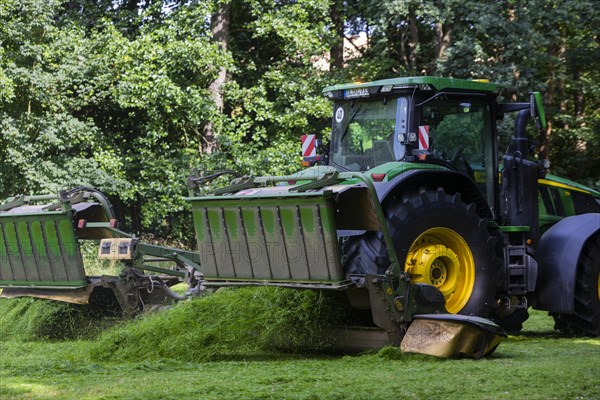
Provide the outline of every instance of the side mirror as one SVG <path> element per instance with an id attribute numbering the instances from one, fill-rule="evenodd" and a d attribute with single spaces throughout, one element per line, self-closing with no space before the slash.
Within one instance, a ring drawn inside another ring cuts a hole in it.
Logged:
<path id="1" fill-rule="evenodd" d="M 542 99 L 540 92 L 530 92 L 529 94 L 530 114 L 535 122 L 537 128 L 541 130 L 545 130 L 547 126 L 543 104 Z"/>

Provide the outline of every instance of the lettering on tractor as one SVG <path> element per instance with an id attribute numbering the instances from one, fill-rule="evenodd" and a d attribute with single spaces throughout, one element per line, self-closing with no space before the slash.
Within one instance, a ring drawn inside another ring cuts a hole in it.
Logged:
<path id="1" fill-rule="evenodd" d="M 407 351 L 447 357 L 464 356 L 479 358 L 493 353 L 505 331 L 520 331 L 529 307 L 548 311 L 555 319 L 557 329 L 570 334 L 600 335 L 600 192 L 547 173 L 549 162 L 535 159 L 527 133 L 528 120 L 543 130 L 546 123 L 540 93 L 530 93 L 522 103 L 499 103 L 497 83 L 432 77 L 405 77 L 358 84 L 341 84 L 325 88 L 323 94 L 332 100 L 332 132 L 327 150 L 313 134 L 301 138 L 305 169 L 289 176 L 243 177 L 231 170 L 212 173 L 194 172 L 187 180 L 197 242 L 196 251 L 149 245 L 120 230 L 108 199 L 95 189 L 82 187 L 52 195 L 11 197 L 0 204 L 0 285 L 3 297 L 33 296 L 96 306 L 116 305 L 130 314 L 190 297 L 210 287 L 264 285 L 340 292 L 355 309 L 370 311 L 375 329 L 341 329 L 334 333 L 342 345 L 355 349 L 393 344 Z M 120 276 L 87 276 L 78 247 L 81 240 L 100 240 L 99 257 L 120 262 L 124 268 Z M 507 147 L 499 144 L 497 122 L 507 114 L 515 115 L 514 134 Z M 203 196 L 199 189 L 222 175 L 234 175 L 230 185 Z M 170 287 L 184 281 L 189 287 L 186 296 L 176 294 Z"/>

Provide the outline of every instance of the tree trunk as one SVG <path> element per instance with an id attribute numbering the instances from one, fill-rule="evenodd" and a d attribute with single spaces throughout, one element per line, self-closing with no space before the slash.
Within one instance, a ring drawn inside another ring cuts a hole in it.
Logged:
<path id="1" fill-rule="evenodd" d="M 409 66 L 408 53 L 406 47 L 406 35 L 403 31 L 399 36 L 400 50 L 399 59 L 404 65 L 405 72 L 409 70 Z M 394 45 L 390 46 L 391 50 L 390 51 L 391 55 L 394 50 Z M 391 37 L 388 34 L 388 38 Z M 388 41 L 392 42 L 392 39 Z"/>
<path id="2" fill-rule="evenodd" d="M 435 24 L 436 49 L 437 60 L 439 60 L 444 56 L 446 51 L 450 45 L 452 33 L 452 27 L 445 27 L 441 21 Z"/>
<path id="3" fill-rule="evenodd" d="M 419 42 L 419 34 L 415 11 L 411 8 L 409 12 L 409 24 L 410 36 L 408 44 L 409 52 L 409 71 L 413 74 L 417 74 L 417 57 Z"/>
<path id="4" fill-rule="evenodd" d="M 331 5 L 330 12 L 330 16 L 333 26 L 334 38 L 330 50 L 330 70 L 339 70 L 343 69 L 344 61 L 344 19 L 343 0 L 334 0 Z"/>
<path id="5" fill-rule="evenodd" d="M 574 95 L 573 101 L 574 105 L 574 112 L 576 119 L 582 118 L 585 114 L 585 96 L 582 90 L 575 90 Z M 573 82 L 579 82 L 581 78 L 581 71 L 575 71 L 573 78 L 572 77 Z"/>
<path id="6" fill-rule="evenodd" d="M 553 69 L 553 75 L 549 78 L 546 92 L 544 94 L 544 104 L 547 111 L 555 102 L 555 98 L 563 99 L 559 102 L 559 109 L 561 113 L 565 112 L 567 107 L 566 106 L 564 91 L 565 86 L 564 77 L 560 68 Z M 540 132 L 540 144 L 539 159 L 549 159 L 552 131 L 555 126 L 554 125 L 552 120 L 548 118 L 547 123 L 547 129 Z M 558 43 L 559 44 L 554 44 L 549 47 L 549 54 L 558 60 L 557 65 L 564 65 L 564 58 L 566 49 L 564 44 Z M 561 128 L 568 129 L 568 125 L 564 124 L 558 123 L 556 127 Z"/>
<path id="7" fill-rule="evenodd" d="M 540 160 L 549 159 L 549 147 L 550 140 L 552 133 L 553 124 L 552 120 L 548 118 L 548 114 L 546 114 L 547 120 L 547 126 L 546 130 L 540 130 L 539 145 L 540 146 L 538 156 Z M 544 106 L 546 113 L 552 103 L 552 101 L 554 94 L 554 88 L 551 79 L 548 84 L 546 92 L 544 94 Z"/>
<path id="8" fill-rule="evenodd" d="M 213 38 L 219 44 L 221 51 L 226 52 L 228 47 L 230 20 L 231 3 L 220 4 L 220 8 L 211 16 L 211 27 Z M 223 66 L 219 71 L 217 77 L 210 85 L 208 89 L 213 97 L 215 108 L 218 113 L 222 113 L 224 108 L 224 104 L 223 87 L 226 81 L 227 75 L 227 69 Z M 218 151 L 217 134 L 211 120 L 204 127 L 200 146 L 200 150 L 206 154 L 211 154 Z"/>

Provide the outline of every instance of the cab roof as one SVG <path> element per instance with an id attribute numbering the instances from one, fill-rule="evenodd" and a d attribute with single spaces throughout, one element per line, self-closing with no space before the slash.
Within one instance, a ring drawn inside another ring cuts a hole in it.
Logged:
<path id="1" fill-rule="evenodd" d="M 361 90 L 366 90 L 370 95 L 388 92 L 399 89 L 407 89 L 416 88 L 424 90 L 434 90 L 438 91 L 447 90 L 459 90 L 485 92 L 492 94 L 498 93 L 501 85 L 482 80 L 473 80 L 435 77 L 429 76 L 420 76 L 416 77 L 399 77 L 363 83 L 348 83 L 335 85 L 326 87 L 322 92 L 332 97 L 362 97 L 358 96 L 335 95 L 338 93 L 347 91 L 360 93 Z"/>

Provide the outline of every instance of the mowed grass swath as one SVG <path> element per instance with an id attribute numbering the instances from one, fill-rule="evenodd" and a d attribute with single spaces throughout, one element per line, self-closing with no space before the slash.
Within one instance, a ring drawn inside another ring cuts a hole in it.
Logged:
<path id="1" fill-rule="evenodd" d="M 315 292 L 268 288 L 251 288 L 225 291 L 180 304 L 174 308 L 123 321 L 92 339 L 76 340 L 48 340 L 37 334 L 21 336 L 14 330 L 6 330 L 7 325 L 26 326 L 21 320 L 35 320 L 36 324 L 52 323 L 52 318 L 45 317 L 35 303 L 48 303 L 43 300 L 29 301 L 30 315 L 20 311 L 2 319 L 2 351 L 0 396 L 4 398 L 125 399 L 160 399 L 167 398 L 196 399 L 283 398 L 300 399 L 423 398 L 472 398 L 476 399 L 523 398 L 574 398 L 591 399 L 600 397 L 599 373 L 600 340 L 591 338 L 565 338 L 553 331 L 552 319 L 540 312 L 534 312 L 526 323 L 521 336 L 510 336 L 495 354 L 485 361 L 440 359 L 429 356 L 407 354 L 394 347 L 385 347 L 381 351 L 359 355 L 347 355 L 324 352 L 327 341 L 321 341 L 322 328 L 317 321 L 327 322 L 315 314 L 320 310 L 329 317 L 328 300 L 316 297 Z M 4 300 L 0 301 L 2 312 L 17 308 L 25 312 L 23 300 Z M 217 320 L 212 323 L 204 319 L 211 316 Z"/>

